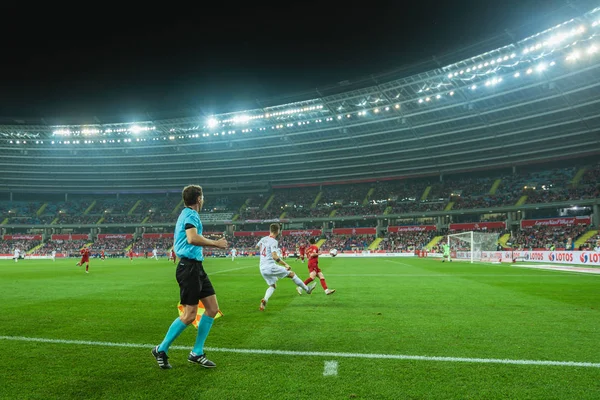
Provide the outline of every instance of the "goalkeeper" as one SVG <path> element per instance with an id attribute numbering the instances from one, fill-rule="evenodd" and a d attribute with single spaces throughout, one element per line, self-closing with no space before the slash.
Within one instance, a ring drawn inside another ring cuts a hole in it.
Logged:
<path id="1" fill-rule="evenodd" d="M 447 258 L 449 262 L 453 262 L 452 261 L 450 257 L 450 246 L 446 243 L 442 244 L 443 254 L 442 262 L 445 262 Z"/>

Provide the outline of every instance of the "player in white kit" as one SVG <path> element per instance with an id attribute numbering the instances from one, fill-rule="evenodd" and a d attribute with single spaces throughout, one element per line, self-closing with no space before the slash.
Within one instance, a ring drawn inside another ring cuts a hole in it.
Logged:
<path id="1" fill-rule="evenodd" d="M 157 251 L 157 250 L 155 247 L 152 252 L 153 256 L 152 254 L 152 258 L 156 258 L 154 259 L 158 260 Z"/>
<path id="2" fill-rule="evenodd" d="M 234 248 L 232 248 L 231 251 L 231 258 L 233 262 L 237 254 L 237 250 Z"/>
<path id="3" fill-rule="evenodd" d="M 276 238 L 279 233 L 279 224 L 270 224 L 270 235 L 262 238 L 257 245 L 260 251 L 260 270 L 261 274 L 269 286 L 266 291 L 264 298 L 261 300 L 259 310 L 264 311 L 266 305 L 276 288 L 276 282 L 280 279 L 288 277 L 292 279 L 296 285 L 304 290 L 309 294 L 313 291 L 315 284 L 307 287 L 299 277 L 292 271 L 290 266 L 281 258 Z"/>
<path id="4" fill-rule="evenodd" d="M 56 254 L 56 250 L 53 250 L 51 253 L 52 260 L 55 261 Z"/>
<path id="5" fill-rule="evenodd" d="M 19 262 L 18 261 L 20 255 L 20 251 L 21 253 L 20 249 L 16 248 L 14 250 L 14 258 L 15 262 Z"/>

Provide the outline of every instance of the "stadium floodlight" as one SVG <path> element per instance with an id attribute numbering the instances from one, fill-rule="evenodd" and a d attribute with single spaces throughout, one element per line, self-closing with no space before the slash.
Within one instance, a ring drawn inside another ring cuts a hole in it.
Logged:
<path id="1" fill-rule="evenodd" d="M 566 60 L 569 61 L 577 60 L 578 59 L 580 55 L 578 51 L 576 50 L 575 50 L 568 56 L 567 56 Z"/>
<path id="2" fill-rule="evenodd" d="M 208 119 L 207 124 L 209 128 L 212 128 L 217 126 L 218 124 L 218 120 L 212 117 Z"/>
<path id="3" fill-rule="evenodd" d="M 245 123 L 249 121 L 250 119 L 251 118 L 247 115 L 239 115 L 241 116 L 236 116 L 233 118 L 233 122 L 236 123 Z"/>

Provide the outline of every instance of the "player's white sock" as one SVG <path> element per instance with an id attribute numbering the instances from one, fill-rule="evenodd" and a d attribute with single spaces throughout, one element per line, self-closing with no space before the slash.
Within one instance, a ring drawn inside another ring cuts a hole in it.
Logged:
<path id="1" fill-rule="evenodd" d="M 269 298 L 271 297 L 275 290 L 276 289 L 271 286 L 269 286 L 265 293 L 264 300 L 268 302 Z"/>
<path id="2" fill-rule="evenodd" d="M 300 287 L 306 291 L 308 290 L 308 288 L 300 278 L 296 275 L 292 278 L 295 284 Z"/>

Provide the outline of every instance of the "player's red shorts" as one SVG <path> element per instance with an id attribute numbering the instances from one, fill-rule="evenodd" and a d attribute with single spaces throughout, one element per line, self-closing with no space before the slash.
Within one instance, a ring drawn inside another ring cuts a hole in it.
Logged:
<path id="1" fill-rule="evenodd" d="M 83 256 L 81 259 L 80 263 L 82 264 L 84 263 L 88 263 L 89 261 L 89 256 Z"/>
<path id="2" fill-rule="evenodd" d="M 320 269 L 318 265 L 319 264 L 309 264 L 308 267 L 309 273 L 310 273 L 314 272 L 318 274 L 318 273 L 322 271 Z"/>
<path id="3" fill-rule="evenodd" d="M 303 261 L 305 258 L 305 254 L 301 253 L 300 252 L 300 257 Z"/>

